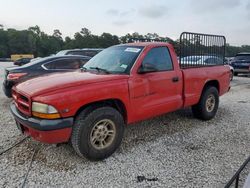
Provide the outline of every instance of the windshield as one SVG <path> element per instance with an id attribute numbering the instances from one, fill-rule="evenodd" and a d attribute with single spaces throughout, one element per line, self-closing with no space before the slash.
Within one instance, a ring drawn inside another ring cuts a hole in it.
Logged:
<path id="1" fill-rule="evenodd" d="M 143 47 L 139 46 L 115 46 L 104 50 L 95 56 L 89 61 L 85 64 L 83 68 L 90 70 L 91 69 L 101 70 L 105 70 L 105 72 L 114 73 L 129 73 L 130 70 L 141 51 L 142 51 Z"/>

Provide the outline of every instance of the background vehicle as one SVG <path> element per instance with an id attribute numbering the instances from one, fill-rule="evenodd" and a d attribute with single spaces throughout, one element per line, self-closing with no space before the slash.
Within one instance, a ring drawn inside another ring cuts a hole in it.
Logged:
<path id="1" fill-rule="evenodd" d="M 233 79 L 234 73 L 234 68 L 230 65 L 224 65 L 229 67 L 231 72 L 230 73 L 230 81 L 234 80 Z"/>
<path id="2" fill-rule="evenodd" d="M 225 59 L 227 64 L 231 65 L 232 61 L 233 61 L 234 57 L 226 57 Z"/>
<path id="3" fill-rule="evenodd" d="M 85 48 L 83 49 L 77 49 L 63 50 L 57 53 L 56 55 L 81 55 L 86 56 L 93 57 L 104 49 L 100 48 Z"/>
<path id="4" fill-rule="evenodd" d="M 74 56 L 71 55 L 67 56 L 55 56 L 43 58 L 38 59 L 20 67 L 15 67 L 7 68 L 5 71 L 5 79 L 3 83 L 3 90 L 4 92 L 7 97 L 11 97 L 11 90 L 14 85 L 21 82 L 37 76 L 46 75 L 52 73 L 59 72 L 63 72 L 74 71 L 81 68 L 90 58 L 91 57 L 81 56 Z"/>
<path id="5" fill-rule="evenodd" d="M 200 65 L 201 66 L 205 64 L 213 66 L 211 65 L 221 65 L 225 62 L 223 62 L 223 58 L 222 57 L 212 56 L 207 56 L 197 55 L 195 56 L 189 56 L 183 57 L 181 60 L 183 65 L 184 64 L 189 65 L 189 66 L 193 65 L 198 66 Z"/>
<path id="6" fill-rule="evenodd" d="M 234 75 L 236 76 L 240 73 L 250 73 L 250 53 L 240 53 L 238 54 L 237 54 L 233 60 L 232 59 L 231 65 L 234 69 Z"/>
<path id="7" fill-rule="evenodd" d="M 31 59 L 30 63 L 31 62 L 32 62 L 42 58 L 43 57 L 38 57 Z"/>
<path id="8" fill-rule="evenodd" d="M 23 58 L 32 58 L 30 59 L 34 58 L 34 55 L 32 54 L 12 54 L 11 57 L 11 61 L 15 62 L 17 60 Z"/>
<path id="9" fill-rule="evenodd" d="M 14 66 L 15 65 L 21 66 L 28 63 L 33 59 L 31 58 L 22 58 L 17 60 L 14 62 Z"/>
<path id="10" fill-rule="evenodd" d="M 182 63 L 186 65 L 192 66 L 193 65 L 197 66 L 200 65 L 202 66 L 203 64 L 212 65 L 210 66 L 221 64 L 221 65 L 224 64 L 223 58 L 222 57 L 210 56 L 187 56 L 182 58 Z M 230 69 L 231 70 L 230 75 L 230 79 L 232 82 L 234 74 L 234 69 L 230 64 L 229 66 L 228 61 L 226 61 L 225 64 L 226 67 L 227 65 Z"/>
<path id="11" fill-rule="evenodd" d="M 115 46 L 104 50 L 85 64 L 82 72 L 65 73 L 50 75 L 46 79 L 39 77 L 19 84 L 13 88 L 13 94 L 14 102 L 11 106 L 11 111 L 21 131 L 42 142 L 53 143 L 71 142 L 73 147 L 78 154 L 93 160 L 103 159 L 111 155 L 119 146 L 122 140 L 125 124 L 130 124 L 186 107 L 192 107 L 192 111 L 195 117 L 204 120 L 210 120 L 215 116 L 219 105 L 219 97 L 230 90 L 230 69 L 222 64 L 211 66 L 205 63 L 190 66 L 182 62 L 178 62 L 176 54 L 171 44 L 159 42 L 139 42 Z M 204 53 L 209 54 L 217 52 L 217 56 L 224 56 L 225 37 L 190 33 L 182 33 L 180 42 L 182 50 L 179 59 L 188 54 L 196 54 L 195 48 L 184 47 L 183 41 L 192 40 L 196 38 L 206 37 L 206 41 L 211 41 L 212 47 L 207 47 Z"/>

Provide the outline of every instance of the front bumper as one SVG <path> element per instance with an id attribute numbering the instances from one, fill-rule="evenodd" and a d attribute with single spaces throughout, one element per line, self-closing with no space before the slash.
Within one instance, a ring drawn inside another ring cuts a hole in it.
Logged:
<path id="1" fill-rule="evenodd" d="M 73 118 L 66 118 L 51 120 L 35 118 L 31 117 L 27 117 L 22 114 L 17 110 L 16 106 L 12 103 L 10 107 L 12 113 L 16 121 L 17 125 L 17 126 L 21 131 L 24 134 L 30 135 L 32 137 L 36 140 L 46 143 L 55 144 L 55 143 L 59 143 L 68 142 L 69 138 L 70 138 L 73 124 Z"/>
<path id="2" fill-rule="evenodd" d="M 248 69 L 234 69 L 234 72 L 237 73 L 250 73 L 250 70 Z"/>

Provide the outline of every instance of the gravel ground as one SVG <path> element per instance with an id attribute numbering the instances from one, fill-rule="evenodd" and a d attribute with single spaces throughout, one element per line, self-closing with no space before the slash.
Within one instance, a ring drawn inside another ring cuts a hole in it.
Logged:
<path id="1" fill-rule="evenodd" d="M 27 178 L 26 187 L 212 187 L 223 187 L 250 154 L 250 100 L 249 96 L 250 92 L 250 78 L 244 77 L 235 77 L 233 82 L 231 91 L 221 98 L 220 105 L 217 115 L 213 120 L 206 122 L 200 121 L 193 118 L 190 109 L 186 109 L 165 115 L 140 123 L 135 124 L 126 128 L 124 140 L 121 146 L 116 153 L 106 160 L 99 162 L 92 162 L 78 157 L 73 150 L 70 145 L 62 145 L 58 146 L 42 144 L 29 138 L 14 148 L 0 156 L 0 187 L 20 187 L 28 170 L 33 153 L 37 150 L 32 167 Z M 23 138 L 16 127 L 8 107 L 11 100 L 6 98 L 1 89 L 0 94 L 0 103 L 1 108 L 0 115 L 0 152 L 6 149 Z M 0 63 L 0 78 L 2 83 L 3 75 L 3 68 L 8 63 Z M 138 182 L 137 176 L 146 176 L 141 182 Z M 250 168 L 248 164 L 248 172 Z"/>

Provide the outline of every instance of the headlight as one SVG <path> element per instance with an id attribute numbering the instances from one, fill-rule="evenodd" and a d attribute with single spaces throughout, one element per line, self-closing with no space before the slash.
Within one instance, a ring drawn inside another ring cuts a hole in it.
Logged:
<path id="1" fill-rule="evenodd" d="M 32 102 L 32 112 L 33 116 L 45 119 L 55 119 L 60 118 L 60 114 L 58 113 L 57 109 L 50 105 L 45 104 L 36 102 Z"/>

